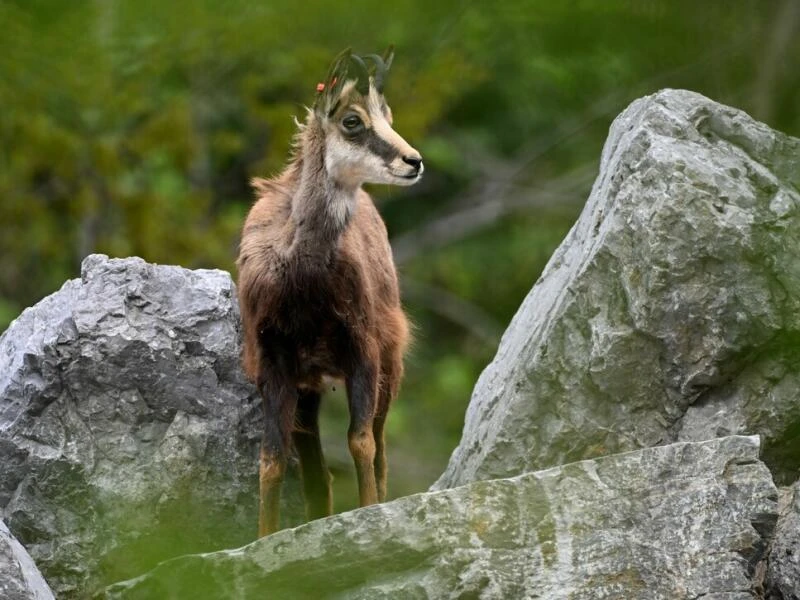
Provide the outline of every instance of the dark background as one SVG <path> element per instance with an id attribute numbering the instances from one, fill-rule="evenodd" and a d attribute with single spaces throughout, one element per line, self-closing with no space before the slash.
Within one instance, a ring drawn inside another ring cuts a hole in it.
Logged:
<path id="1" fill-rule="evenodd" d="M 381 52 L 392 42 L 397 52 L 386 92 L 398 132 L 423 153 L 427 167 L 424 181 L 413 188 L 371 188 L 390 231 L 407 306 L 418 330 L 402 394 L 389 419 L 390 497 L 425 490 L 440 473 L 459 438 L 469 394 L 482 368 L 491 360 L 502 331 L 580 211 L 596 175 L 601 149 L 610 123 L 632 100 L 665 87 L 688 88 L 742 109 L 788 134 L 800 135 L 800 1 L 621 0 L 468 2 L 462 1 L 319 2 L 232 0 L 185 2 L 0 0 L 0 332 L 24 308 L 78 275 L 81 258 L 94 251 L 116 256 L 138 255 L 152 262 L 234 270 L 239 229 L 252 199 L 248 178 L 276 174 L 285 165 L 295 116 L 301 119 L 334 55 L 349 45 L 358 53 Z M 323 428 L 330 465 L 336 478 L 337 511 L 356 503 L 350 459 L 346 449 L 346 404 L 336 395 L 325 403 Z"/>

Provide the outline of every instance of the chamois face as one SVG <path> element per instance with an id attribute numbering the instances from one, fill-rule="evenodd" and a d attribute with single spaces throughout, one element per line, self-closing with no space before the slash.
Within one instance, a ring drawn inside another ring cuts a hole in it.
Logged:
<path id="1" fill-rule="evenodd" d="M 330 91 L 324 95 L 317 112 L 325 134 L 325 165 L 329 175 L 343 186 L 354 187 L 364 183 L 381 183 L 399 185 L 410 185 L 419 181 L 424 170 L 421 155 L 402 138 L 392 127 L 392 114 L 382 93 L 383 79 L 391 62 L 391 48 L 387 53 L 387 62 L 374 55 L 369 56 L 376 62 L 375 73 L 369 75 L 363 60 L 346 52 L 338 58 L 328 80 L 333 83 Z"/>
<path id="2" fill-rule="evenodd" d="M 368 95 L 363 97 L 356 89 L 354 83 L 348 83 L 344 87 L 338 104 L 324 122 L 326 151 L 325 156 L 326 168 L 333 178 L 345 185 L 356 186 L 362 183 L 382 183 L 400 185 L 411 185 L 419 180 L 423 172 L 421 155 L 391 128 L 392 114 L 383 96 L 371 85 Z"/>

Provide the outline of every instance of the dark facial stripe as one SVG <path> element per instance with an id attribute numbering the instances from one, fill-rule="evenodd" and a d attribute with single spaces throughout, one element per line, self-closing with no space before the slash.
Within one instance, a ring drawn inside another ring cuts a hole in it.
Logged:
<path id="1" fill-rule="evenodd" d="M 395 146 L 391 144 L 377 134 L 374 129 L 370 128 L 365 134 L 365 145 L 371 152 L 380 157 L 387 163 L 397 157 L 399 153 Z"/>

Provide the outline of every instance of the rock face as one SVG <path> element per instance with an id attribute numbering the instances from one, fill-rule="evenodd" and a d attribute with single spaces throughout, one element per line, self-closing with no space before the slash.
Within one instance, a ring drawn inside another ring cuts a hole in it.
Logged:
<path id="1" fill-rule="evenodd" d="M 62 289 L 23 313 L 0 338 L 0 513 L 34 558 L 60 598 L 81 597 L 99 585 L 130 577 L 175 554 L 241 545 L 255 539 L 257 518 L 257 446 L 260 439 L 260 409 L 239 368 L 239 320 L 233 283 L 227 273 L 151 265 L 139 259 L 112 260 L 96 254 L 84 260 L 81 279 L 67 282 Z"/>
<path id="2" fill-rule="evenodd" d="M 635 102 L 614 121 L 602 155 L 600 173 L 581 216 L 522 305 L 503 338 L 496 357 L 480 377 L 467 412 L 463 437 L 445 472 L 432 489 L 442 489 L 478 480 L 509 476 L 575 460 L 681 440 L 700 440 L 733 433 L 758 433 L 765 437 L 764 457 L 779 482 L 790 484 L 800 465 L 800 445 L 795 442 L 800 423 L 800 259 L 800 140 L 777 133 L 743 113 L 691 92 L 666 90 Z"/>
<path id="3" fill-rule="evenodd" d="M 449 490 L 421 494 L 340 515 L 281 532 L 238 550 L 181 557 L 165 563 L 138 579 L 113 586 L 100 597 L 123 599 L 307 598 L 312 597 L 365 599 L 392 598 L 611 598 L 640 599 L 713 598 L 731 600 L 755 598 L 750 578 L 777 517 L 777 493 L 766 467 L 758 459 L 758 438 L 728 437 L 701 443 L 681 443 L 586 461 L 508 479 L 481 482 Z"/>
<path id="4" fill-rule="evenodd" d="M 800 599 L 800 481 L 790 488 L 782 491 L 782 502 L 779 503 L 780 515 L 772 541 L 768 561 L 767 579 L 768 599 L 773 600 L 795 600 Z"/>
<path id="5" fill-rule="evenodd" d="M 0 597 L 4 600 L 55 600 L 52 592 L 31 558 L 22 546 L 12 535 L 2 520 L 0 520 Z"/>

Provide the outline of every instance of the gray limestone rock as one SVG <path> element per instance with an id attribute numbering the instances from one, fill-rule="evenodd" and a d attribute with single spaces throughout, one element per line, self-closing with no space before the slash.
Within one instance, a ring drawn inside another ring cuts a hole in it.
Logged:
<path id="1" fill-rule="evenodd" d="M 244 379 L 239 366 L 239 319 L 233 282 L 227 272 L 152 265 L 137 258 L 118 260 L 95 254 L 83 262 L 81 279 L 67 282 L 62 289 L 24 312 L 0 338 L 0 513 L 37 562 L 59 598 L 81 597 L 99 586 L 136 574 L 175 554 L 238 546 L 255 538 L 257 521 L 257 447 L 260 440 L 261 411 L 252 386 Z"/>
<path id="2" fill-rule="evenodd" d="M 10 532 L 4 522 L 0 519 L 0 597 L 4 600 L 55 600 L 52 592 L 28 553 Z"/>
<path id="3" fill-rule="evenodd" d="M 800 600 L 800 481 L 793 486 L 782 490 L 779 505 L 779 517 L 771 543 L 766 574 L 766 586 L 768 593 L 766 597 L 770 600 Z"/>
<path id="4" fill-rule="evenodd" d="M 767 469 L 759 459 L 759 438 L 733 436 L 700 443 L 679 443 L 590 460 L 512 478 L 479 482 L 453 489 L 425 493 L 346 513 L 278 533 L 239 549 L 176 558 L 137 578 L 112 586 L 97 597 L 124 600 L 250 598 L 346 598 L 350 599 L 443 598 L 524 599 L 612 598 L 630 600 L 668 600 L 698 598 L 741 600 L 759 597 L 751 582 L 777 518 L 777 493 Z"/>
<path id="5" fill-rule="evenodd" d="M 741 112 L 688 91 L 666 90 L 634 102 L 614 121 L 602 155 L 599 174 L 581 217 L 556 252 L 504 335 L 495 358 L 479 378 L 467 411 L 463 436 L 435 490 L 483 479 L 503 477 L 576 460 L 679 440 L 699 440 L 736 433 L 760 433 L 765 440 L 764 457 L 781 483 L 791 483 L 800 467 L 800 446 L 795 441 L 800 425 L 800 244 L 800 140 L 776 132 Z"/>

